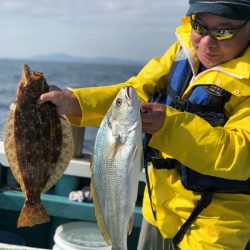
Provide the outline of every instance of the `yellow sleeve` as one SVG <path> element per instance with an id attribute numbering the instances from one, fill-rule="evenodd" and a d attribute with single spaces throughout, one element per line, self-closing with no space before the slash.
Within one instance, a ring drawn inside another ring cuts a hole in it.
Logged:
<path id="1" fill-rule="evenodd" d="M 148 101 L 149 98 L 157 91 L 161 88 L 165 87 L 166 81 L 166 77 L 168 73 L 176 54 L 181 46 L 177 42 L 172 45 L 162 57 L 155 58 L 149 61 L 142 69 L 137 76 L 132 77 L 126 82 L 114 85 L 108 86 L 93 87 L 87 88 L 80 88 L 72 90 L 72 91 L 77 97 L 81 107 L 82 113 L 83 114 L 81 118 L 74 117 L 68 116 L 69 121 L 74 124 L 78 126 L 98 126 L 101 122 L 103 117 L 106 113 L 115 97 L 119 91 L 122 86 L 127 85 L 132 85 L 136 90 L 139 97 L 142 102 Z"/>
<path id="2" fill-rule="evenodd" d="M 150 146 L 178 160 L 183 164 L 200 173 L 229 179 L 244 180 L 250 176 L 250 166 L 249 168 L 250 156 L 250 98 L 244 98 L 234 109 L 232 114 L 224 127 L 213 127 L 203 119 L 196 115 L 185 112 L 181 112 L 171 107 L 167 106 L 165 123 L 161 130 L 154 134 L 150 142 Z"/>

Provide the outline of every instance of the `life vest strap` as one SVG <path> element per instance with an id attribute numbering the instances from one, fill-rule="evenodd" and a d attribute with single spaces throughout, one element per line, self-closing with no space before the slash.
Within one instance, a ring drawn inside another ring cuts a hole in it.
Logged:
<path id="1" fill-rule="evenodd" d="M 212 199 L 213 193 L 207 192 L 203 193 L 202 193 L 201 197 L 194 209 L 187 220 L 186 221 L 181 227 L 176 234 L 173 239 L 173 243 L 175 247 L 181 242 L 185 234 L 188 230 L 192 224 L 203 210 L 205 208 L 210 204 Z"/>
<path id="2" fill-rule="evenodd" d="M 155 157 L 151 157 L 151 160 L 154 168 L 157 169 L 176 169 L 176 166 L 177 160 L 169 158 L 166 159 L 162 158 Z"/>
<path id="3" fill-rule="evenodd" d="M 150 183 L 148 171 L 148 167 L 147 162 L 144 166 L 145 172 L 146 182 L 150 201 L 151 208 L 155 221 L 157 220 L 156 213 L 156 212 L 153 206 L 152 199 L 152 192 Z"/>
<path id="4" fill-rule="evenodd" d="M 182 99 L 174 89 L 168 84 L 167 88 L 167 92 L 171 97 L 173 99 L 174 105 L 176 108 L 182 111 L 190 112 L 191 113 L 208 112 L 222 112 L 222 110 L 223 106 L 215 105 L 206 105 L 193 103 L 188 100 L 184 99 Z"/>

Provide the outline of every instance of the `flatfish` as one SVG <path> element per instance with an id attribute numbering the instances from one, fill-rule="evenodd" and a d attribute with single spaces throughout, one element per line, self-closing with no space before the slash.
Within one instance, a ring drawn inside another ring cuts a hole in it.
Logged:
<path id="1" fill-rule="evenodd" d="M 17 98 L 10 111 L 4 130 L 4 149 L 12 172 L 17 181 L 20 185 L 25 197 L 25 202 L 17 222 L 17 227 L 31 226 L 49 221 L 49 216 L 42 203 L 40 197 L 42 192 L 46 192 L 49 188 L 53 186 L 61 176 L 68 165 L 73 153 L 73 140 L 69 123 L 57 113 L 55 105 L 49 102 L 39 105 L 37 103 L 37 99 L 41 94 L 49 91 L 49 87 L 42 72 L 32 72 L 26 64 L 23 67 L 21 79 L 18 86 L 17 93 Z"/>

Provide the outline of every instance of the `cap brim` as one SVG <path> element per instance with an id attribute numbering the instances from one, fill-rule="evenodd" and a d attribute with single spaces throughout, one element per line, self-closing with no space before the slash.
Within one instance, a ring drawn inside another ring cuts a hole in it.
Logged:
<path id="1" fill-rule="evenodd" d="M 207 13 L 216 15 L 221 16 L 232 19 L 242 19 L 238 12 L 228 6 L 222 5 L 223 4 L 205 3 L 194 3 L 193 5 L 192 3 L 187 13 L 187 16 L 194 15 L 192 14 Z"/>

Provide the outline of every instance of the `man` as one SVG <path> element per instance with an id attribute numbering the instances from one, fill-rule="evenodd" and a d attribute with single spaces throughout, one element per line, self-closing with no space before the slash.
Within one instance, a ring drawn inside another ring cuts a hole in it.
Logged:
<path id="1" fill-rule="evenodd" d="M 127 82 L 112 86 L 78 89 L 67 91 L 53 91 L 40 97 L 39 102 L 51 101 L 57 105 L 59 112 L 66 114 L 71 122 L 80 126 L 95 126 L 99 124 L 121 86 L 126 85 L 134 86 L 142 102 L 142 115 L 143 131 L 149 134 L 149 144 L 145 153 L 156 154 L 148 160 L 154 162 L 149 174 L 150 181 L 145 191 L 143 206 L 144 221 L 142 226 L 138 249 L 160 250 L 165 249 L 238 249 L 244 249 L 250 237 L 250 153 L 250 50 L 249 46 L 250 34 L 250 0 L 203 0 L 198 1 L 190 0 L 190 7 L 181 27 L 176 30 L 177 40 L 162 57 L 152 59 L 136 77 L 130 78 Z"/>

